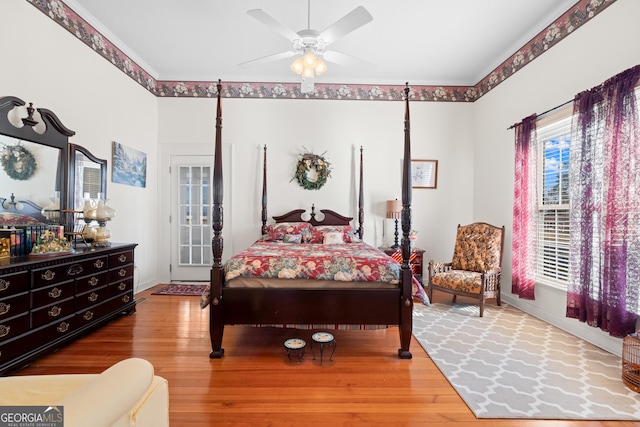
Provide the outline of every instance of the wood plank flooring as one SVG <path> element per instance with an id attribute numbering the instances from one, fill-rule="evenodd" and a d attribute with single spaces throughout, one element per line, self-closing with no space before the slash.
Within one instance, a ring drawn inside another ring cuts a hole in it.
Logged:
<path id="1" fill-rule="evenodd" d="M 226 327 L 223 343 L 226 355 L 221 359 L 209 359 L 208 310 L 200 310 L 198 297 L 150 295 L 157 287 L 135 295 L 141 300 L 134 315 L 117 319 L 97 331 L 22 369 L 16 375 L 75 373 L 98 373 L 118 361 L 128 357 L 142 357 L 153 363 L 157 374 L 168 379 L 170 392 L 170 420 L 172 426 L 307 426 L 320 425 L 343 426 L 367 425 L 403 426 L 422 425 L 460 427 L 475 425 L 498 427 L 511 426 L 601 426 L 640 426 L 640 422 L 593 422 L 541 420 L 503 420 L 477 419 L 433 363 L 415 339 L 411 342 L 412 360 L 401 360 L 395 355 L 400 342 L 397 328 L 377 331 L 332 331 L 336 339 L 336 350 L 332 361 L 325 355 L 322 366 L 312 355 L 308 347 L 302 362 L 288 360 L 283 344 L 285 339 L 298 336 L 309 343 L 311 332 L 237 326 Z M 451 296 L 434 293 L 434 301 L 448 301 Z"/>

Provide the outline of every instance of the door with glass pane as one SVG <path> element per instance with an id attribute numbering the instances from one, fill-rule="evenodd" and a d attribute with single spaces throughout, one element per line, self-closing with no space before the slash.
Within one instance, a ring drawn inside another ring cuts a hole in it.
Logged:
<path id="1" fill-rule="evenodd" d="M 211 216 L 212 208 L 212 173 L 213 156 L 171 156 L 171 179 L 172 183 L 171 210 L 171 281 L 208 281 L 212 260 L 211 238 L 212 234 Z"/>

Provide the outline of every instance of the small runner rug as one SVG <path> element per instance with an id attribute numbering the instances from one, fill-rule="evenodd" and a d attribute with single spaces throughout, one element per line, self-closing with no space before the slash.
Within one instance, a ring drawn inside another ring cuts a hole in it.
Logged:
<path id="1" fill-rule="evenodd" d="M 435 303 L 430 306 L 415 304 L 413 319 L 413 334 L 443 374 L 478 418 L 566 419 L 585 420 L 640 420 L 640 395 L 626 387 L 621 378 L 621 358 L 605 351 L 511 306 L 485 305 L 484 317 L 480 318 L 477 305 Z"/>
<path id="2" fill-rule="evenodd" d="M 170 284 L 152 293 L 154 295 L 176 295 L 197 296 L 201 296 L 205 289 L 207 285 L 205 284 Z"/>

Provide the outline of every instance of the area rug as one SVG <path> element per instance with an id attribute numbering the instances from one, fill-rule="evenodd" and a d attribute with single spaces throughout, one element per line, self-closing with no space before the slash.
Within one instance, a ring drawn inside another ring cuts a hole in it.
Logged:
<path id="1" fill-rule="evenodd" d="M 415 304 L 413 319 L 413 334 L 443 374 L 478 418 L 568 419 L 581 420 L 640 420 L 640 394 L 631 391 L 621 380 L 621 359 L 536 318 L 507 305 L 485 305 L 484 317 L 480 318 L 477 305 L 435 303 L 430 306 Z"/>
<path id="2" fill-rule="evenodd" d="M 205 289 L 207 285 L 205 284 L 170 284 L 152 293 L 154 295 L 176 295 L 197 296 L 201 296 Z"/>

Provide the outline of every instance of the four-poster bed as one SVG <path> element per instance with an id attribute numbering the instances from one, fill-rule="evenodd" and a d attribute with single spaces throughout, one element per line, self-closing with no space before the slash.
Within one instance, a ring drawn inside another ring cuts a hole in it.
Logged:
<path id="1" fill-rule="evenodd" d="M 292 281 L 275 278 L 265 285 L 235 284 L 236 277 L 264 264 L 254 253 L 242 251 L 242 261 L 228 260 L 226 273 L 222 260 L 222 203 L 223 199 L 221 82 L 219 80 L 217 103 L 213 182 L 213 265 L 211 271 L 209 292 L 205 293 L 203 303 L 210 308 L 209 326 L 212 348 L 210 358 L 223 357 L 222 339 L 225 325 L 345 325 L 398 326 L 400 338 L 399 358 L 411 359 L 410 345 L 412 330 L 413 299 L 412 294 L 413 277 L 410 265 L 410 250 L 411 208 L 409 90 L 408 83 L 405 89 L 405 111 L 402 192 L 402 263 L 398 265 L 396 261 L 362 242 L 364 214 L 362 159 L 362 148 L 360 155 L 360 183 L 357 231 L 350 226 L 351 217 L 346 217 L 327 209 L 320 210 L 324 217 L 318 220 L 313 207 L 308 221 L 302 218 L 305 210 L 299 209 L 274 217 L 276 225 L 267 227 L 266 200 L 266 146 L 265 151 L 262 205 L 262 240 L 278 240 L 280 245 L 290 251 L 300 251 L 291 258 L 299 260 L 302 252 L 309 250 L 299 248 L 308 242 L 307 249 L 316 244 L 313 252 L 335 250 L 339 255 L 340 245 L 332 246 L 327 237 L 335 237 L 336 230 L 344 230 L 343 236 L 337 236 L 339 243 L 352 253 L 347 257 L 354 272 L 347 279 L 334 277 L 328 271 L 336 271 L 329 267 L 321 273 L 312 268 L 322 281 L 318 286 L 317 277 L 298 276 Z M 303 245 L 287 245 L 287 238 L 303 239 Z M 374 251 L 365 254 L 366 262 L 359 260 L 355 254 L 370 250 Z M 237 273 L 230 272 L 234 262 L 238 264 Z M 249 250 L 254 250 L 254 246 L 267 245 L 259 240 Z M 373 260 L 378 254 L 383 254 L 378 264 Z M 305 268 L 296 268 L 289 269 L 298 273 Z M 272 252 L 276 250 L 272 245 L 265 250 Z M 333 258 L 325 255 L 325 260 Z M 280 285 L 272 284 L 279 281 Z"/>

